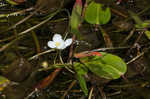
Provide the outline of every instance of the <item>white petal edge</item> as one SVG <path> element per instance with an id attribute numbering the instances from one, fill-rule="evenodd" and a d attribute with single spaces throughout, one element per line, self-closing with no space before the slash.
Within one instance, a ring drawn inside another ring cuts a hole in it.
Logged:
<path id="1" fill-rule="evenodd" d="M 56 34 L 53 36 L 53 40 L 54 42 L 58 42 L 62 40 L 62 36 L 60 34 Z"/>
<path id="2" fill-rule="evenodd" d="M 56 46 L 54 42 L 53 41 L 49 41 L 48 44 L 49 47 L 52 48 L 56 48 Z"/>
<path id="3" fill-rule="evenodd" d="M 66 47 L 71 45 L 72 41 L 71 37 L 69 40 L 68 38 L 65 42 L 65 45 Z"/>

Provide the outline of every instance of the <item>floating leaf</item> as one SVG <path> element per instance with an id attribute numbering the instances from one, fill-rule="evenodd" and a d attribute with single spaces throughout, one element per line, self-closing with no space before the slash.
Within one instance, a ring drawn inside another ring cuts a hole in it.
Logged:
<path id="1" fill-rule="evenodd" d="M 127 68 L 126 64 L 125 63 L 120 57 L 110 54 L 102 52 L 101 51 L 102 56 L 91 56 L 79 59 L 85 64 L 85 67 L 86 65 L 88 69 L 94 73 L 99 76 L 107 79 L 117 79 L 126 72 Z"/>
<path id="2" fill-rule="evenodd" d="M 109 8 L 107 7 L 108 8 L 104 8 L 102 4 L 93 2 L 91 2 L 88 6 L 85 11 L 85 19 L 88 23 L 93 24 L 101 24 L 99 25 L 105 24 L 109 21 L 111 17 L 111 13 Z"/>

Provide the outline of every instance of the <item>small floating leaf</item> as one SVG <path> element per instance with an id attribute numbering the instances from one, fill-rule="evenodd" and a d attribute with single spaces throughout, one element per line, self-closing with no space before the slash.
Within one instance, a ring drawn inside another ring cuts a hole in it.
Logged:
<path id="1" fill-rule="evenodd" d="M 108 8 L 104 8 L 102 4 L 93 2 L 91 2 L 88 6 L 85 11 L 85 19 L 88 23 L 93 24 L 101 24 L 99 25 L 105 24 L 109 21 L 111 17 L 111 13 L 109 8 L 107 7 Z"/>

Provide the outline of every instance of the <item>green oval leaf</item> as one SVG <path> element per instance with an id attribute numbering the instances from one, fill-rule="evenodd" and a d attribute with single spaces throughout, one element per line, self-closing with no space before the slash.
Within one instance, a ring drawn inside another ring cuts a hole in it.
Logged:
<path id="1" fill-rule="evenodd" d="M 104 8 L 102 4 L 93 2 L 91 2 L 88 6 L 85 11 L 85 19 L 88 23 L 93 24 L 101 24 L 99 25 L 105 24 L 109 21 L 111 17 L 111 13 L 109 8 L 107 7 L 108 8 Z"/>
<path id="2" fill-rule="evenodd" d="M 127 68 L 126 64 L 120 57 L 110 54 L 102 52 L 101 51 L 102 56 L 93 56 L 82 58 L 81 60 L 87 67 L 91 71 L 97 75 L 104 78 L 109 79 L 117 79 L 126 72 Z"/>

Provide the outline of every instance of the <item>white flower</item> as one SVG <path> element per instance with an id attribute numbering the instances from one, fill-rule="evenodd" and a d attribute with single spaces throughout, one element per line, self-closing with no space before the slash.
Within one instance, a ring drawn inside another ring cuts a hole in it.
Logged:
<path id="1" fill-rule="evenodd" d="M 67 47 L 71 45 L 72 41 L 72 39 L 70 38 L 64 41 L 62 38 L 63 37 L 59 34 L 55 34 L 53 37 L 53 41 L 48 41 L 48 46 L 51 48 L 61 49 L 65 49 Z"/>

